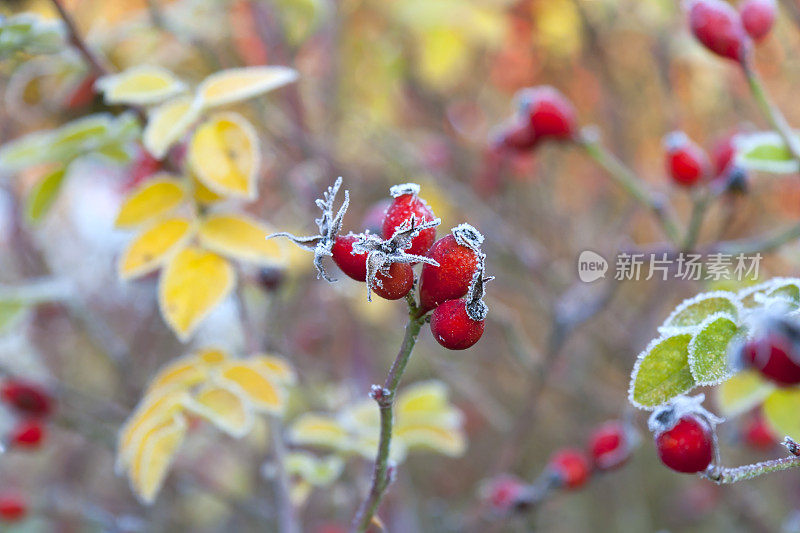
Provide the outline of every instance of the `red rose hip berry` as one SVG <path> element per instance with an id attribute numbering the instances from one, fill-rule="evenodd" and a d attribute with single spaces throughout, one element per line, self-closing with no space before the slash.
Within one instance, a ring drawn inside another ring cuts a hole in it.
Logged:
<path id="1" fill-rule="evenodd" d="M 589 451 L 594 467 L 599 470 L 610 470 L 618 467 L 625 463 L 630 456 L 631 446 L 630 440 L 628 434 L 624 425 L 618 421 L 612 421 L 604 424 L 594 431 L 589 440 Z"/>
<path id="2" fill-rule="evenodd" d="M 708 423 L 697 416 L 689 414 L 682 417 L 669 429 L 654 435 L 659 458 L 666 466 L 676 471 L 684 473 L 695 473 L 703 471 L 708 467 L 713 458 L 713 443 L 712 430 Z"/>
<path id="3" fill-rule="evenodd" d="M 477 270 L 480 266 L 480 246 L 485 238 L 475 228 L 468 224 L 461 224 L 451 230 L 451 234 L 435 242 L 429 251 L 427 256 L 439 263 L 438 267 L 428 264 L 423 265 L 420 281 L 420 305 L 423 312 L 430 311 L 445 301 L 457 299 L 466 295 Z"/>
<path id="4" fill-rule="evenodd" d="M 482 336 L 485 326 L 485 320 L 476 320 L 470 317 L 467 310 L 467 300 L 463 299 L 447 301 L 437 307 L 432 314 L 430 324 L 430 330 L 437 342 L 444 347 L 451 350 L 464 350 L 474 345 Z"/>
<path id="5" fill-rule="evenodd" d="M 517 95 L 519 115 L 528 119 L 535 140 L 542 139 L 567 140 L 574 138 L 577 131 L 577 114 L 573 105 L 561 92 L 550 86 L 540 86 L 531 88 L 522 89 Z"/>
<path id="6" fill-rule="evenodd" d="M 30 449 L 37 448 L 44 442 L 45 435 L 45 430 L 41 422 L 36 420 L 20 421 L 12 430 L 8 440 L 13 447 Z"/>
<path id="7" fill-rule="evenodd" d="M 688 5 L 688 15 L 690 30 L 700 43 L 704 45 L 708 50 L 722 57 L 741 62 L 745 59 L 749 45 L 749 40 L 739 15 L 731 5 L 722 0 L 689 0 Z"/>
<path id="8" fill-rule="evenodd" d="M 410 292 L 413 287 L 414 281 L 414 274 L 412 266 L 406 263 L 392 263 L 390 267 L 387 276 L 379 272 L 375 277 L 377 283 L 373 286 L 372 291 L 379 296 L 388 300 L 397 300 L 403 298 Z"/>
<path id="9" fill-rule="evenodd" d="M 584 485 L 588 480 L 590 473 L 589 461 L 585 454 L 581 451 L 577 449 L 565 449 L 556 453 L 550 460 L 548 464 L 548 469 L 552 474 L 561 487 L 569 489 L 577 489 Z"/>
<path id="10" fill-rule="evenodd" d="M 749 36 L 756 41 L 762 41 L 770 32 L 776 19 L 776 4 L 775 0 L 745 0 L 740 6 L 739 11 L 743 27 Z"/>
<path id="11" fill-rule="evenodd" d="M 382 233 L 384 240 L 392 237 L 398 228 L 414 215 L 417 225 L 437 219 L 432 210 L 423 199 L 418 196 L 420 188 L 417 184 L 409 183 L 394 186 L 389 190 L 394 200 L 387 209 L 383 222 Z M 435 241 L 436 233 L 436 228 L 428 228 L 421 231 L 412 241 L 412 246 L 405 252 L 415 255 L 425 255 Z"/>
<path id="12" fill-rule="evenodd" d="M 353 254 L 353 243 L 359 240 L 362 236 L 356 235 L 352 233 L 344 236 L 337 236 L 331 248 L 332 258 L 338 267 L 347 275 L 353 279 L 363 282 L 366 280 L 367 270 L 366 264 L 367 256 L 365 252 Z"/>
<path id="13" fill-rule="evenodd" d="M 742 361 L 745 365 L 758 371 L 766 378 L 780 386 L 790 386 L 800 384 L 800 356 L 794 343 L 785 335 L 777 331 L 771 331 L 746 343 L 741 352 Z"/>
<path id="14" fill-rule="evenodd" d="M 0 522 L 9 523 L 13 523 L 21 521 L 27 514 L 28 510 L 27 505 L 23 497 L 14 493 L 7 492 L 0 494 Z"/>
<path id="15" fill-rule="evenodd" d="M 34 416 L 47 416 L 52 411 L 53 405 L 53 401 L 49 393 L 42 387 L 36 383 L 15 379 L 11 379 L 0 385 L 0 399 L 18 411 L 27 415 Z"/>
<path id="16" fill-rule="evenodd" d="M 664 143 L 666 150 L 666 162 L 667 170 L 673 181 L 680 186 L 693 187 L 709 174 L 710 163 L 706 154 L 697 144 L 693 142 L 682 132 L 676 131 L 665 136 Z"/>

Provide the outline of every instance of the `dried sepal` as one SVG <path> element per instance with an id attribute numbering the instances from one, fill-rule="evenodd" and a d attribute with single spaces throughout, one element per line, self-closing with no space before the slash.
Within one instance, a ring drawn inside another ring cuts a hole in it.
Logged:
<path id="1" fill-rule="evenodd" d="M 368 253 L 366 262 L 367 270 L 366 282 L 368 290 L 368 301 L 371 301 L 371 293 L 374 288 L 383 286 L 381 280 L 377 278 L 378 274 L 388 275 L 392 263 L 405 263 L 410 264 L 425 263 L 438 267 L 439 263 L 431 258 L 420 255 L 405 253 L 411 247 L 413 239 L 418 236 L 421 231 L 438 226 L 441 222 L 439 218 L 417 225 L 417 218 L 413 215 L 401 224 L 390 238 L 383 240 L 375 234 L 366 233 L 353 243 L 353 253 Z"/>
<path id="2" fill-rule="evenodd" d="M 467 296 L 466 310 L 467 314 L 472 320 L 481 321 L 485 319 L 488 313 L 488 307 L 483 300 L 485 296 L 485 286 L 487 282 L 495 279 L 494 276 L 486 276 L 485 267 L 485 262 L 486 254 L 480 251 L 480 249 L 465 244 L 473 249 L 478 254 L 479 262 L 479 266 L 473 276 Z M 455 231 L 464 226 L 468 226 L 480 237 L 480 241 L 474 240 L 470 242 L 478 242 L 478 247 L 483 241 L 483 236 L 467 224 L 463 224 L 453 229 L 453 234 L 458 238 Z"/>
<path id="3" fill-rule="evenodd" d="M 344 201 L 334 216 L 334 205 L 336 196 L 342 184 L 342 178 L 338 177 L 334 185 L 328 188 L 321 199 L 316 199 L 315 204 L 322 210 L 322 215 L 315 220 L 319 230 L 319 235 L 299 237 L 287 232 L 282 232 L 270 234 L 265 238 L 284 237 L 306 250 L 314 252 L 314 265 L 317 270 L 318 276 L 329 282 L 338 281 L 328 275 L 322 262 L 323 258 L 332 256 L 332 248 L 337 236 L 341 229 L 342 221 L 349 205 L 349 191 L 345 190 L 344 195 Z"/>

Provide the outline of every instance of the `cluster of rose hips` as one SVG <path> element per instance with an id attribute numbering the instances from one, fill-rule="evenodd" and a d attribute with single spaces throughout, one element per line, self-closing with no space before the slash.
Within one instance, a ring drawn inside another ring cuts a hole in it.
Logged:
<path id="1" fill-rule="evenodd" d="M 490 481 L 482 490 L 484 499 L 494 513 L 501 514 L 527 509 L 543 500 L 549 492 L 555 489 L 575 490 L 584 486 L 593 474 L 610 471 L 620 467 L 628 460 L 638 438 L 629 424 L 613 419 L 601 425 L 594 430 L 589 439 L 586 451 L 576 448 L 566 448 L 558 451 L 552 456 L 540 477 L 532 484 L 527 484 L 515 476 L 501 475 Z"/>
<path id="2" fill-rule="evenodd" d="M 687 188 L 693 188 L 702 184 L 708 184 L 717 192 L 744 193 L 747 189 L 747 174 L 745 170 L 734 162 L 734 157 L 736 152 L 735 141 L 735 134 L 727 135 L 715 143 L 712 149 L 710 158 L 705 150 L 692 140 L 683 131 L 674 131 L 665 136 L 663 142 L 665 149 L 665 160 L 667 172 L 674 183 L 679 186 Z"/>
<path id="3" fill-rule="evenodd" d="M 345 200 L 336 213 L 333 205 L 341 183 L 340 177 L 317 203 L 323 214 L 316 222 L 320 231 L 316 236 L 299 237 L 286 233 L 279 233 L 267 237 L 284 236 L 315 254 L 314 263 L 320 277 L 332 282 L 322 263 L 323 257 L 330 257 L 343 273 L 355 280 L 366 283 L 369 299 L 373 293 L 390 301 L 405 298 L 415 287 L 414 264 L 423 263 L 419 284 L 419 306 L 416 317 L 421 317 L 432 311 L 429 319 L 432 335 L 445 348 L 456 350 L 469 348 L 479 340 L 483 333 L 487 307 L 483 300 L 485 283 L 491 279 L 485 275 L 485 254 L 480 250 L 484 237 L 470 224 L 462 224 L 452 229 L 450 234 L 436 241 L 436 228 L 440 223 L 429 206 L 419 195 L 420 187 L 412 182 L 390 188 L 392 198 L 382 215 L 380 236 L 371 232 L 340 234 L 343 218 L 349 204 L 349 192 L 345 191 Z"/>
<path id="4" fill-rule="evenodd" d="M 53 411 L 53 400 L 49 393 L 39 384 L 19 379 L 8 379 L 0 385 L 0 401 L 8 405 L 17 416 L 16 423 L 4 440 L 8 447 L 28 450 L 38 448 L 43 442 L 46 436 L 46 419 Z"/>
<path id="5" fill-rule="evenodd" d="M 0 402 L 6 404 L 17 417 L 16 423 L 9 433 L 3 440 L 3 444 L 12 449 L 29 450 L 37 448 L 42 444 L 46 436 L 45 423 L 47 417 L 53 412 L 54 402 L 52 396 L 39 384 L 23 380 L 10 378 L 0 383 Z M 16 492 L 0 486 L 0 522 L 9 523 L 21 521 L 27 514 L 28 510 L 25 498 Z"/>
<path id="6" fill-rule="evenodd" d="M 715 54 L 741 63 L 745 62 L 752 46 L 752 41 L 761 41 L 768 35 L 774 23 L 776 15 L 776 0 L 745 0 L 741 3 L 738 11 L 730 4 L 722 0 L 687 0 L 685 6 L 691 31 L 698 41 Z"/>

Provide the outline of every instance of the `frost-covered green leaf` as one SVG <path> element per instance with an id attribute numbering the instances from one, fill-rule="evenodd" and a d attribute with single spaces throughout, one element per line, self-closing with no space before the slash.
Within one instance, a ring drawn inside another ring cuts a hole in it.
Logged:
<path id="1" fill-rule="evenodd" d="M 699 326 L 699 330 L 692 339 L 689 345 L 689 364 L 693 378 L 698 385 L 707 385 L 718 384 L 731 376 L 728 361 L 728 346 L 730 342 L 739 331 L 739 327 L 730 315 L 722 314 L 716 314 L 709 317 Z"/>
<path id="2" fill-rule="evenodd" d="M 62 21 L 55 19 L 45 19 L 34 13 L 22 13 L 5 18 L 0 17 L 0 58 L 7 57 L 15 53 L 40 54 L 49 54 L 56 53 L 62 50 L 65 42 L 65 31 Z"/>
<path id="3" fill-rule="evenodd" d="M 735 141 L 737 154 L 735 162 L 747 169 L 775 173 L 795 173 L 800 170 L 800 166 L 778 133 L 772 131 L 738 135 Z"/>
<path id="4" fill-rule="evenodd" d="M 46 175 L 34 186 L 27 197 L 25 210 L 28 220 L 34 223 L 39 222 L 49 211 L 58 196 L 60 190 L 63 183 L 66 172 L 66 167 L 60 167 L 53 170 Z"/>
<path id="5" fill-rule="evenodd" d="M 717 313 L 725 313 L 731 316 L 734 320 L 738 320 L 740 316 L 740 305 L 735 294 L 723 291 L 717 291 L 702 294 L 681 303 L 676 308 L 658 329 L 661 334 L 671 333 L 681 329 L 694 327 L 699 325 L 708 317 Z"/>
<path id="6" fill-rule="evenodd" d="M 678 395 L 688 392 L 696 385 L 690 369 L 688 360 L 689 350 L 689 344 L 692 338 L 691 334 L 685 333 L 656 339 L 640 354 L 634 367 L 629 394 L 629 398 L 632 404 L 643 409 L 652 409 L 668 401 Z"/>
<path id="7" fill-rule="evenodd" d="M 784 283 L 778 283 L 776 287 L 766 293 L 766 297 L 779 297 L 784 298 L 796 306 L 800 304 L 800 288 L 796 282 L 788 282 Z"/>
<path id="8" fill-rule="evenodd" d="M 736 416 L 748 411 L 760 404 L 776 388 L 772 384 L 763 379 L 757 372 L 748 370 L 739 372 L 723 383 L 716 389 L 716 402 L 723 415 L 730 417 Z"/>
<path id="9" fill-rule="evenodd" d="M 775 433 L 782 436 L 788 436 L 795 440 L 800 440 L 800 388 L 782 388 L 776 390 L 769 395 L 764 402 L 763 407 L 764 416 L 768 424 Z"/>
<path id="10" fill-rule="evenodd" d="M 759 298 L 765 296 L 767 292 L 773 289 L 774 285 L 772 280 L 744 288 L 737 292 L 737 296 L 742 306 L 747 309 L 758 307 L 760 305 Z"/>

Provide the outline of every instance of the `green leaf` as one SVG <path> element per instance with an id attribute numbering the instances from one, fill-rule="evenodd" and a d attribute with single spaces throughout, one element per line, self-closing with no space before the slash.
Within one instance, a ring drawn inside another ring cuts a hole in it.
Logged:
<path id="1" fill-rule="evenodd" d="M 695 335 L 689 345 L 689 364 L 693 378 L 698 385 L 711 385 L 720 383 L 731 376 L 728 361 L 728 346 L 730 342 L 739 331 L 737 324 L 730 315 L 716 314 L 709 317 L 700 325 L 700 329 Z"/>
<path id="2" fill-rule="evenodd" d="M 693 298 L 685 300 L 678 306 L 658 329 L 661 334 L 667 334 L 675 332 L 675 330 L 698 326 L 708 317 L 717 313 L 724 313 L 731 316 L 734 320 L 738 320 L 740 307 L 736 294 L 720 291 L 713 292 L 700 294 Z"/>
<path id="3" fill-rule="evenodd" d="M 772 131 L 738 135 L 736 139 L 737 156 L 736 160 L 738 164 L 747 169 L 781 174 L 794 173 L 800 171 L 800 166 L 778 133 Z"/>
<path id="4" fill-rule="evenodd" d="M 757 307 L 760 305 L 756 300 L 756 295 L 764 295 L 773 288 L 773 281 L 769 281 L 741 289 L 737 294 L 739 300 L 743 307 L 749 309 Z"/>
<path id="5" fill-rule="evenodd" d="M 728 380 L 717 387 L 716 392 L 717 404 L 723 415 L 730 417 L 737 416 L 750 410 L 761 403 L 775 388 L 772 384 L 763 379 L 756 371 L 743 371 L 734 375 Z"/>
<path id="6" fill-rule="evenodd" d="M 33 223 L 37 223 L 41 221 L 48 212 L 57 198 L 62 186 L 66 172 L 66 167 L 59 167 L 46 175 L 43 179 L 38 182 L 28 195 L 25 209 L 28 220 Z"/>
<path id="7" fill-rule="evenodd" d="M 670 400 L 676 396 L 688 392 L 696 385 L 690 369 L 688 360 L 689 350 L 689 344 L 692 338 L 691 334 L 686 333 L 656 339 L 640 354 L 633 371 L 629 396 L 631 403 L 636 406 L 643 409 L 652 409 Z"/>
<path id="8" fill-rule="evenodd" d="M 776 390 L 764 401 L 763 410 L 764 416 L 768 424 L 776 434 L 783 436 L 788 436 L 795 440 L 800 440 L 800 388 L 782 388 Z"/>

